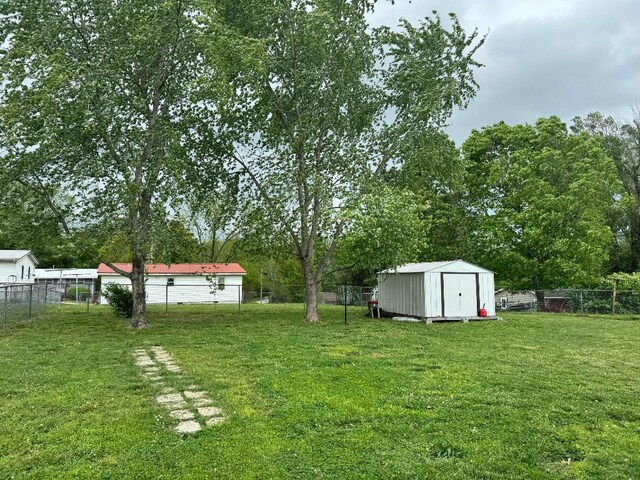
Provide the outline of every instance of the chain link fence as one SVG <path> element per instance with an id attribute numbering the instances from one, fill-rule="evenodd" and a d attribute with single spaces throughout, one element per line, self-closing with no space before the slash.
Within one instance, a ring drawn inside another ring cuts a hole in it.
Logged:
<path id="1" fill-rule="evenodd" d="M 46 315 L 48 308 L 59 306 L 65 290 L 56 285 L 40 284 L 30 284 L 26 285 L 18 284 L 14 285 L 0 285 L 0 328 L 4 329 L 12 327 L 29 321 L 40 316 Z"/>
<path id="2" fill-rule="evenodd" d="M 322 285 L 318 294 L 318 304 L 331 305 L 361 306 L 366 307 L 368 301 L 372 299 L 375 287 L 367 286 L 341 285 Z M 306 289 L 304 285 L 281 285 L 276 288 L 261 290 L 263 291 L 251 290 L 244 292 L 244 303 L 303 303 Z"/>
<path id="3" fill-rule="evenodd" d="M 527 291 L 515 292 L 500 290 L 496 292 L 496 311 L 519 311 L 532 312 L 539 311 L 559 313 L 584 313 L 607 314 L 640 314 L 640 292 L 630 291 L 598 290 L 564 289 L 564 290 L 544 291 L 544 299 L 534 291 Z"/>
<path id="4" fill-rule="evenodd" d="M 220 304 L 237 305 L 240 309 L 242 304 L 271 304 L 304 303 L 305 291 L 305 285 L 281 285 L 273 289 L 251 290 L 245 290 L 243 285 L 225 284 L 221 287 L 214 287 L 210 284 L 193 284 L 184 285 L 162 285 L 146 284 L 146 297 L 148 305 L 164 305 L 167 312 L 171 306 L 186 304 Z M 367 303 L 373 296 L 374 287 L 364 286 L 338 285 L 322 286 L 318 294 L 318 300 L 321 305 L 342 305 L 367 307 Z M 107 304 L 106 300 L 101 294 L 95 298 L 102 304 Z"/>

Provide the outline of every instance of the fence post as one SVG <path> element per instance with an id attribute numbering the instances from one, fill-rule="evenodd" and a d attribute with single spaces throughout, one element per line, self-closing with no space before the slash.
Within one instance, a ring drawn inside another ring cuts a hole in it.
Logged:
<path id="1" fill-rule="evenodd" d="M 32 316 L 32 304 L 33 290 L 33 286 L 31 283 L 29 286 L 29 302 L 28 319 L 31 320 Z"/>
<path id="2" fill-rule="evenodd" d="M 168 296 L 169 286 L 167 283 L 165 286 L 165 313 L 168 313 Z"/>
<path id="3" fill-rule="evenodd" d="M 47 309 L 48 291 L 48 284 L 45 282 L 44 288 L 45 286 L 44 295 L 44 314 L 46 317 L 47 313 Z"/>
<path id="4" fill-rule="evenodd" d="M 7 326 L 8 322 L 8 291 L 9 287 L 7 286 L 8 287 L 4 287 L 4 298 L 5 302 L 4 309 L 4 319 L 5 327 Z"/>
<path id="5" fill-rule="evenodd" d="M 583 297 L 583 290 L 581 290 L 580 293 L 580 312 L 583 313 L 584 313 L 583 304 L 584 306 Z"/>
<path id="6" fill-rule="evenodd" d="M 238 312 L 242 311 L 241 310 L 241 287 L 242 286 L 238 285 Z"/>
<path id="7" fill-rule="evenodd" d="M 612 314 L 615 314 L 616 295 L 617 291 L 617 279 L 614 279 L 613 281 L 613 285 L 612 304 Z"/>

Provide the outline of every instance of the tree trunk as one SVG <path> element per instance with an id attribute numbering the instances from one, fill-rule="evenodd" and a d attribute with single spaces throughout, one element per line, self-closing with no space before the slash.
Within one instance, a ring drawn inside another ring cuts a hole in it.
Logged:
<path id="1" fill-rule="evenodd" d="M 138 328 L 138 329 L 147 327 L 147 323 L 145 322 L 146 304 L 145 277 L 145 261 L 144 254 L 139 251 L 134 253 L 132 265 L 131 279 L 133 298 L 133 312 L 130 324 L 131 328 Z"/>
<path id="2" fill-rule="evenodd" d="M 311 282 L 306 282 L 305 300 L 306 304 L 306 321 L 314 323 L 319 322 L 318 305 L 318 286 L 312 279 Z"/>
<path id="3" fill-rule="evenodd" d="M 542 312 L 545 311 L 545 291 L 543 290 L 538 290 L 534 293 L 536 294 L 537 306 L 537 310 Z"/>
<path id="4" fill-rule="evenodd" d="M 305 293 L 306 321 L 314 323 L 319 322 L 318 305 L 318 284 L 316 281 L 312 266 L 311 261 L 307 259 L 301 259 L 302 266 L 305 283 Z"/>

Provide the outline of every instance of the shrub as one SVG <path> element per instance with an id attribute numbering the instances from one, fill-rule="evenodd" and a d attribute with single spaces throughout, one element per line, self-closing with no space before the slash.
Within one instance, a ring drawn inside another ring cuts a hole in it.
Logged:
<path id="1" fill-rule="evenodd" d="M 109 283 L 104 289 L 103 295 L 117 316 L 131 318 L 133 314 L 133 294 L 127 287 L 113 283 Z"/>
<path id="2" fill-rule="evenodd" d="M 76 299 L 76 288 L 77 290 L 77 297 L 79 301 L 85 301 L 89 295 L 89 290 L 85 287 L 80 286 L 76 287 L 77 286 L 72 286 L 67 289 L 66 296 L 65 295 L 66 300 L 75 301 Z"/>

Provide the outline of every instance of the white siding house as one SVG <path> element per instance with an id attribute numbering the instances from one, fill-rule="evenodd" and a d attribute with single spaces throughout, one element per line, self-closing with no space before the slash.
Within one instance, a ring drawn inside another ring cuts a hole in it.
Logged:
<path id="1" fill-rule="evenodd" d="M 146 292 L 148 304 L 181 303 L 241 303 L 243 293 L 242 286 L 243 277 L 247 272 L 237 263 L 200 263 L 196 264 L 146 264 Z M 131 283 L 128 278 L 118 274 L 105 264 L 101 264 L 97 271 L 102 291 L 108 283 L 117 283 L 131 288 Z M 114 266 L 128 272 L 131 271 L 131 264 L 116 263 Z M 100 303 L 106 303 L 106 299 L 101 294 Z"/>
<path id="2" fill-rule="evenodd" d="M 495 316 L 494 280 L 493 272 L 461 260 L 420 263 L 409 264 L 389 269 L 378 273 L 379 306 L 383 311 L 394 314 L 436 320 L 474 318 L 478 317 L 480 308 L 485 308 L 489 317 Z"/>
<path id="3" fill-rule="evenodd" d="M 35 277 L 35 268 L 38 263 L 37 259 L 33 255 L 30 250 L 0 250 L 0 284 L 12 283 L 23 284 L 30 284 L 34 283 Z"/>

